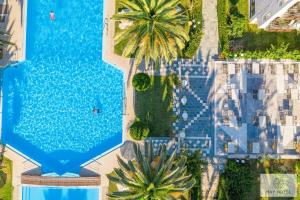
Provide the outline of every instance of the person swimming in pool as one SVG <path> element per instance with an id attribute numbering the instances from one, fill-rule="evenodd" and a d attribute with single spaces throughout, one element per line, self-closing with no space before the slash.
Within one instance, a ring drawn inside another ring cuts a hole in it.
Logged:
<path id="1" fill-rule="evenodd" d="M 51 21 L 54 21 L 55 19 L 55 15 L 54 11 L 50 11 L 50 17 Z"/>
<path id="2" fill-rule="evenodd" d="M 95 116 L 97 114 L 100 113 L 100 109 L 96 108 L 95 106 L 92 111 Z"/>

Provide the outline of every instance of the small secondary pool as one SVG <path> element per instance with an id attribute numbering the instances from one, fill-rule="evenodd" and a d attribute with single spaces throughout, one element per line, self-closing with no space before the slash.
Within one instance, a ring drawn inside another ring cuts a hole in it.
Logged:
<path id="1" fill-rule="evenodd" d="M 22 200 L 99 200 L 100 195 L 99 197 L 100 192 L 99 188 L 84 188 L 62 187 L 49 187 L 27 186 L 22 186 Z"/>
<path id="2" fill-rule="evenodd" d="M 26 60 L 17 65 L 6 68 L 3 75 L 3 106 L 2 139 L 4 143 L 9 145 L 40 163 L 44 173 L 54 172 L 58 174 L 63 174 L 67 172 L 78 173 L 81 164 L 97 156 L 122 143 L 123 93 L 123 72 L 116 68 L 102 61 L 103 5 L 103 0 L 87 0 L 83 1 L 71 0 L 28 0 L 26 40 Z M 51 21 L 49 15 L 52 10 L 55 14 L 55 20 Z M 94 107 L 98 112 L 93 112 Z"/>

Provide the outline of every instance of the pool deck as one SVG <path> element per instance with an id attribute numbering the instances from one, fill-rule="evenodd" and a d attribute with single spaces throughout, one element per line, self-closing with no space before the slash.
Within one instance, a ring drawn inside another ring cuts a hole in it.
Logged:
<path id="1" fill-rule="evenodd" d="M 0 4 L 4 4 L 5 1 L 8 6 L 8 10 L 0 13 L 6 15 L 6 19 L 4 22 L 0 22 L 0 30 L 8 33 L 8 36 L 2 36 L 1 39 L 8 40 L 15 45 L 8 45 L 3 49 L 4 53 L 3 57 L 0 61 L 0 66 L 5 66 L 12 63 L 22 60 L 24 60 L 25 54 L 24 48 L 25 46 L 25 39 L 26 19 L 26 10 L 27 0 L 19 0 L 15 1 L 11 0 L 0 0 Z"/>
<path id="2" fill-rule="evenodd" d="M 114 39 L 113 39 L 115 28 L 115 22 L 111 18 L 115 12 L 115 0 L 104 0 L 104 9 L 103 18 L 104 22 L 103 39 L 103 47 L 102 52 L 103 60 L 112 65 L 122 70 L 124 74 L 124 104 L 123 127 L 123 136 L 124 142 L 131 139 L 129 135 L 129 128 L 131 124 L 135 119 L 134 104 L 134 90 L 131 83 L 134 74 L 136 69 L 131 65 L 130 59 L 119 56 L 114 53 Z M 109 181 L 105 175 L 112 172 L 113 168 L 118 167 L 117 155 L 121 156 L 121 151 L 119 147 L 104 156 L 88 164 L 84 168 L 92 171 L 97 173 L 101 175 L 101 182 L 102 200 L 107 199 L 106 194 L 108 190 Z"/>
<path id="3" fill-rule="evenodd" d="M 13 200 L 20 200 L 22 199 L 21 194 L 22 194 L 21 189 L 21 175 L 25 172 L 31 171 L 34 175 L 34 173 L 38 174 L 39 172 L 38 166 L 32 162 L 28 159 L 22 156 L 13 150 L 7 147 L 4 147 L 0 145 L 0 148 L 1 152 L 4 152 L 4 156 L 13 161 L 13 169 L 12 180 L 12 184 L 14 188 L 13 193 Z"/>

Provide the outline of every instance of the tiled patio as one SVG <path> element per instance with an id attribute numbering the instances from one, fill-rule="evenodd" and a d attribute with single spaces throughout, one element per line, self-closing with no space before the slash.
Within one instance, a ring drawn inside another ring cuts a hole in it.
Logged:
<path id="1" fill-rule="evenodd" d="M 218 62 L 216 66 L 217 73 L 216 77 L 215 94 L 215 104 L 216 102 L 215 117 L 216 126 L 215 133 L 215 150 L 217 155 L 240 154 L 294 154 L 300 150 L 300 134 L 298 117 L 300 110 L 295 109 L 300 106 L 299 97 L 300 84 L 298 82 L 300 63 L 260 62 L 237 62 Z"/>
<path id="2" fill-rule="evenodd" d="M 177 74 L 179 74 L 181 81 L 181 86 L 179 89 L 175 89 L 174 98 L 174 111 L 177 117 L 178 117 L 175 123 L 173 123 L 173 128 L 180 141 L 180 145 L 188 148 L 192 150 L 200 149 L 204 157 L 208 157 L 213 154 L 212 147 L 213 126 L 212 121 L 212 107 L 209 100 L 209 93 L 212 86 L 212 77 L 210 77 L 208 70 L 208 66 L 199 60 L 186 60 L 175 63 Z"/>

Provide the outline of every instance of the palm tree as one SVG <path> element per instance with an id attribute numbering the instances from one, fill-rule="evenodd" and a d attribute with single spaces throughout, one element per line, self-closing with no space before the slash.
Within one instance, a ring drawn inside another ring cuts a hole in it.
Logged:
<path id="1" fill-rule="evenodd" d="M 133 143 L 133 147 L 136 159 L 134 160 L 129 160 L 127 163 L 118 156 L 118 161 L 120 168 L 115 168 L 113 173 L 107 175 L 110 181 L 122 186 L 123 190 L 109 193 L 108 196 L 113 199 L 124 200 L 175 200 L 180 198 L 183 194 L 194 186 L 195 181 L 191 176 L 193 175 L 187 175 L 186 170 L 187 172 L 186 162 L 187 160 L 185 156 L 176 157 L 176 153 L 175 151 L 169 156 L 165 145 L 162 145 L 159 150 L 157 156 L 154 155 L 152 145 L 146 142 L 145 141 L 144 155 L 137 144 Z"/>
<path id="2" fill-rule="evenodd" d="M 124 7 L 129 12 L 115 14 L 112 18 L 118 21 L 129 21 L 133 24 L 120 31 L 114 37 L 116 44 L 123 42 L 127 42 L 126 46 L 123 50 L 123 56 L 127 57 L 133 55 L 135 59 L 135 62 L 138 66 L 144 58 L 146 66 L 148 66 L 150 62 L 155 63 L 162 60 L 169 62 L 177 58 L 179 52 L 185 47 L 186 43 L 189 39 L 188 31 L 184 27 L 188 20 L 186 13 L 186 11 L 180 3 L 180 0 L 120 0 L 120 6 Z"/>

